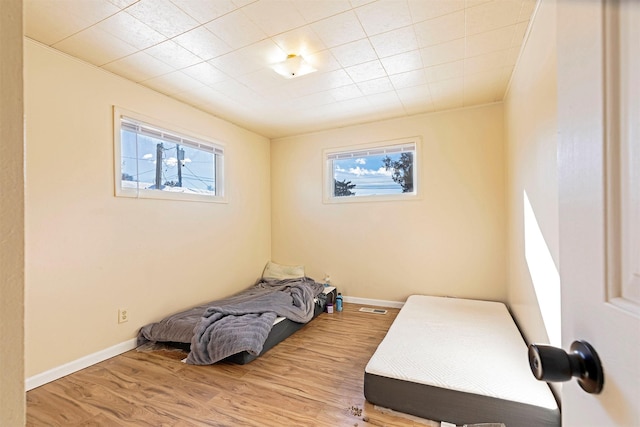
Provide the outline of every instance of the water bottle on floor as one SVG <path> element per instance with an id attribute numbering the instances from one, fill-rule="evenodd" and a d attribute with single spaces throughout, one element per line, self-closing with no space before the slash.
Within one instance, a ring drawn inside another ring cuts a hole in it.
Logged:
<path id="1" fill-rule="evenodd" d="M 341 294 L 342 293 L 338 293 L 336 300 L 336 309 L 339 313 L 340 312 L 343 310 L 343 298 Z"/>

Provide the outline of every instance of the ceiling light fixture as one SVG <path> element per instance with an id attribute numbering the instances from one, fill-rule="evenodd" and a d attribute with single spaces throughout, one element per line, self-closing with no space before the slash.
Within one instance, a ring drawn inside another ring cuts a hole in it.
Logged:
<path id="1" fill-rule="evenodd" d="M 302 76 L 316 71 L 318 71 L 301 56 L 293 54 L 289 54 L 286 60 L 275 64 L 272 67 L 276 72 L 284 77 L 289 79 Z"/>

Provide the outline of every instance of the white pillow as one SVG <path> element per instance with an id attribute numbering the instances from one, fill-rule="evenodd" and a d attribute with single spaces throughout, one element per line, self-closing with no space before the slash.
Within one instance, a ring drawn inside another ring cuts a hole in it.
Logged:
<path id="1" fill-rule="evenodd" d="M 296 278 L 301 278 L 305 276 L 304 270 L 304 266 L 291 266 L 276 264 L 278 263 L 268 262 L 263 273 L 263 278 L 268 279 L 275 279 L 280 280 Z"/>

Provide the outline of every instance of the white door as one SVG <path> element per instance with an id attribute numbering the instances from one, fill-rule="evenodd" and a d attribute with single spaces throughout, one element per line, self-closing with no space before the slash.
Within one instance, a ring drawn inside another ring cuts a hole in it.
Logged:
<path id="1" fill-rule="evenodd" d="M 558 60 L 558 112 L 559 134 L 558 144 L 560 223 L 560 271 L 562 287 L 562 340 L 565 351 L 575 339 L 586 340 L 596 349 L 603 364 L 605 378 L 601 394 L 586 394 L 574 380 L 562 386 L 563 426 L 640 426 L 640 82 L 640 4 L 637 0 L 619 1 L 576 0 L 557 2 Z"/>

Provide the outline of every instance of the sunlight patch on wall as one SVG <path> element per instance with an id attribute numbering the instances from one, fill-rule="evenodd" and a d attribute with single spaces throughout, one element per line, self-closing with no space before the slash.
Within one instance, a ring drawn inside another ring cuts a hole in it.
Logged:
<path id="1" fill-rule="evenodd" d="M 559 273 L 554 262 L 538 223 L 526 192 L 523 192 L 524 206 L 525 252 L 526 261 L 528 266 L 546 331 L 551 345 L 561 347 L 561 304 L 560 281 Z"/>

